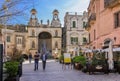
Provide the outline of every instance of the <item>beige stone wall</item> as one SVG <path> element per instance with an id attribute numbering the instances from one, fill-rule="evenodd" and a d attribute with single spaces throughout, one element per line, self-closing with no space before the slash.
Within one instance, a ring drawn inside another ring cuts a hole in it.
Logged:
<path id="1" fill-rule="evenodd" d="M 33 53 L 34 55 L 35 53 L 38 49 L 38 38 L 39 34 L 43 32 L 47 32 L 51 34 L 52 38 L 52 43 L 51 41 L 52 49 L 52 54 L 54 54 L 55 50 L 55 42 L 57 41 L 58 42 L 58 46 L 59 52 L 58 54 L 61 54 L 61 40 L 62 32 L 61 28 L 57 28 L 53 27 L 55 28 L 49 27 L 45 28 L 41 27 L 35 28 L 37 27 L 31 27 L 29 28 L 28 26 L 28 35 L 27 40 L 28 38 L 26 45 L 27 43 L 27 45 L 26 49 Z M 31 45 L 31 41 L 35 41 L 35 49 L 34 50 L 30 50 Z M 31 31 L 34 30 L 35 30 L 35 37 L 31 37 L 33 38 L 29 37 L 31 36 Z M 55 37 L 55 33 L 56 29 L 58 32 L 58 37 Z"/>

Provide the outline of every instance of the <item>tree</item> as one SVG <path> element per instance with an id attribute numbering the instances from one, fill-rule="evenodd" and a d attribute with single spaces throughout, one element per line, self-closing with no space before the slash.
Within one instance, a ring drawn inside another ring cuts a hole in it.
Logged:
<path id="1" fill-rule="evenodd" d="M 2 0 L 0 3 L 0 24 L 4 24 L 10 21 L 11 21 L 11 19 L 17 20 L 16 19 L 19 17 L 17 16 L 21 16 L 21 17 L 25 15 L 26 15 L 25 12 L 27 10 L 30 8 L 32 8 L 30 7 L 34 5 L 32 4 L 34 0 Z"/>

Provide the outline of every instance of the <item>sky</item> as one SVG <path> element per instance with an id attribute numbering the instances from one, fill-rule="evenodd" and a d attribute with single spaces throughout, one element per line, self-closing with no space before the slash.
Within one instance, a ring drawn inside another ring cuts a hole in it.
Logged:
<path id="1" fill-rule="evenodd" d="M 37 10 L 37 16 L 40 22 L 40 20 L 43 20 L 43 23 L 46 24 L 48 19 L 51 21 L 53 16 L 52 13 L 54 9 L 57 9 L 59 12 L 59 18 L 63 26 L 64 22 L 63 24 L 64 20 L 64 17 L 66 12 L 77 12 L 82 14 L 85 10 L 86 12 L 90 1 L 91 0 L 34 0 L 30 1 L 33 2 L 28 4 L 32 5 L 28 8 L 30 9 L 25 10 L 25 14 L 26 13 L 23 17 L 20 18 L 21 17 L 17 17 L 20 19 L 16 19 L 16 22 L 13 23 L 18 23 L 18 22 L 22 24 L 27 24 L 29 20 L 31 13 L 30 15 L 30 11 L 33 7 L 34 8 Z"/>

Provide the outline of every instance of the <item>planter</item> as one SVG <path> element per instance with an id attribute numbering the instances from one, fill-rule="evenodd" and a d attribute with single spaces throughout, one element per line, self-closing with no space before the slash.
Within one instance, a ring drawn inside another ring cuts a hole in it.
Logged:
<path id="1" fill-rule="evenodd" d="M 80 70 L 84 67 L 79 63 L 74 63 L 74 68 L 78 70 Z"/>
<path id="2" fill-rule="evenodd" d="M 117 67 L 117 71 L 120 75 L 120 65 L 118 65 Z"/>
<path id="3" fill-rule="evenodd" d="M 21 62 L 18 66 L 18 74 L 20 78 L 22 75 L 22 64 Z"/>
<path id="4" fill-rule="evenodd" d="M 4 80 L 5 81 L 19 81 L 19 75 L 15 76 L 17 77 L 9 77 Z"/>

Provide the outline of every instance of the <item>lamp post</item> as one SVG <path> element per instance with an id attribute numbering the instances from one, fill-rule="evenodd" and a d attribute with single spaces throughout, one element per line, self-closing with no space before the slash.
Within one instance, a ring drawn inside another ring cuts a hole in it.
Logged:
<path id="1" fill-rule="evenodd" d="M 0 32 L 0 81 L 4 80 L 3 79 L 3 47 L 2 38 L 2 34 Z"/>
<path id="2" fill-rule="evenodd" d="M 4 30 L 5 28 L 4 33 L 4 55 L 3 60 L 6 61 L 7 51 L 7 39 L 6 41 L 7 37 L 7 31 L 6 33 L 7 27 L 7 23 L 6 25 L 7 21 L 8 9 L 7 4 L 11 1 L 9 0 L 5 0 L 4 5 L 3 3 L 3 8 L 5 12 L 4 23 L 4 27 L 5 25 Z"/>

